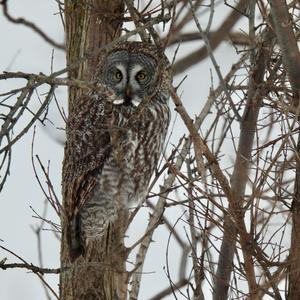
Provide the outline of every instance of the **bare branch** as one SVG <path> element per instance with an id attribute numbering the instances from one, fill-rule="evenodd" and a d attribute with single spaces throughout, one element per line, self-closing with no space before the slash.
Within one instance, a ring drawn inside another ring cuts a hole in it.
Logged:
<path id="1" fill-rule="evenodd" d="M 212 50 L 214 50 L 220 45 L 224 38 L 231 30 L 236 23 L 241 17 L 241 13 L 240 12 L 244 10 L 248 5 L 248 1 L 244 0 L 240 0 L 233 11 L 219 27 L 211 37 L 209 40 Z M 177 61 L 174 66 L 174 74 L 176 75 L 182 73 L 190 67 L 201 61 L 206 58 L 208 54 L 206 46 L 202 47 L 196 51 L 189 54 L 185 57 Z"/>
<path id="2" fill-rule="evenodd" d="M 57 299 L 59 299 L 58 295 L 56 293 L 51 287 L 44 279 L 42 275 L 46 273 L 52 273 L 56 274 L 60 273 L 60 268 L 56 269 L 54 269 L 40 268 L 28 263 L 22 258 L 18 255 L 12 251 L 0 245 L 0 248 L 5 251 L 9 253 L 17 258 L 22 261 L 22 264 L 14 263 L 16 264 L 5 264 L 5 259 L 0 262 L 0 268 L 4 270 L 10 268 L 25 268 L 34 272 L 47 287 Z"/>
<path id="3" fill-rule="evenodd" d="M 9 14 L 7 4 L 8 0 L 2 0 L 0 3 L 3 7 L 3 13 L 6 18 L 11 22 L 15 24 L 20 24 L 30 28 L 31 29 L 39 35 L 47 42 L 54 47 L 59 49 L 64 50 L 65 48 L 65 46 L 56 42 L 45 33 L 37 26 L 33 23 L 23 18 L 15 18 L 13 17 Z"/>

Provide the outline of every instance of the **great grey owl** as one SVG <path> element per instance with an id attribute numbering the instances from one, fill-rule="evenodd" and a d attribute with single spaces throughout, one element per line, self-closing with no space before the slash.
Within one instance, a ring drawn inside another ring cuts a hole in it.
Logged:
<path id="1" fill-rule="evenodd" d="M 98 73 L 93 76 L 93 82 L 97 88 L 93 91 L 85 92 L 70 108 L 67 126 L 67 139 L 63 171 L 64 188 L 63 192 L 68 204 L 65 213 L 67 220 L 67 239 L 69 247 L 71 260 L 76 259 L 79 255 L 84 254 L 85 246 L 90 240 L 101 236 L 111 222 L 115 222 L 118 209 L 127 209 L 130 203 L 143 200 L 146 196 L 150 179 L 156 167 L 165 139 L 170 117 L 168 101 L 172 78 L 170 65 L 164 54 L 151 44 L 139 42 L 126 42 L 116 46 L 104 55 L 98 67 Z"/>

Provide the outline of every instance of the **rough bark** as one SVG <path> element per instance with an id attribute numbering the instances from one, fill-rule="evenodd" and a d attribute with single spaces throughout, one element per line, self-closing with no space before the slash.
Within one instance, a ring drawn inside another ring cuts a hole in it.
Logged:
<path id="1" fill-rule="evenodd" d="M 60 279 L 60 300 L 81 300 L 88 299 L 95 300 L 126 299 L 127 283 L 125 264 L 125 254 L 123 240 L 125 225 L 127 221 L 127 216 L 121 213 L 117 223 L 110 226 L 104 236 L 100 239 L 94 241 L 87 246 L 85 257 L 81 257 L 71 264 L 65 234 L 66 222 L 63 218 L 62 223 L 61 265 L 63 270 Z M 82 57 L 107 44 L 120 35 L 122 23 L 122 17 L 124 9 L 122 0 L 79 0 L 75 1 L 69 0 L 65 0 L 66 45 L 67 55 L 67 66 L 77 64 L 77 68 L 72 68 L 69 72 L 69 77 L 73 79 L 89 80 L 94 72 L 101 54 L 97 55 L 91 55 L 88 59 L 82 60 Z M 74 102 L 81 96 L 82 91 L 78 88 L 74 87 L 70 87 L 69 92 L 69 115 L 73 113 L 72 106 Z M 70 199 L 63 199 L 63 205 L 64 209 L 71 206 L 67 203 Z"/>

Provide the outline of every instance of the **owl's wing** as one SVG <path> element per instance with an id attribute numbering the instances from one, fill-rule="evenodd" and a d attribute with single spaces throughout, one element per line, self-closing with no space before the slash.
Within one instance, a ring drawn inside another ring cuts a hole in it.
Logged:
<path id="1" fill-rule="evenodd" d="M 69 247 L 71 260 L 73 260 L 84 252 L 81 245 L 80 236 L 78 214 L 85 202 L 90 198 L 90 194 L 96 183 L 96 176 L 101 173 L 104 163 L 109 156 L 111 151 L 110 135 L 109 131 L 110 115 L 109 108 L 105 107 L 104 100 L 108 95 L 83 95 L 70 109 L 67 127 L 67 140 L 65 148 L 65 156 L 63 166 L 63 193 L 65 204 L 65 209 L 64 214 L 66 222 L 66 236 Z"/>

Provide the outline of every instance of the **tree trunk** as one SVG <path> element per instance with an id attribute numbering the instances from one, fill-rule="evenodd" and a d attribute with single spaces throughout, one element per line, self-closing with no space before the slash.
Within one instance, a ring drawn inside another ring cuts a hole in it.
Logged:
<path id="1" fill-rule="evenodd" d="M 60 279 L 60 300 L 89 300 L 125 299 L 127 290 L 127 279 L 125 265 L 125 255 L 123 239 L 125 225 L 127 221 L 127 217 L 124 213 L 120 212 L 118 222 L 109 227 L 107 231 L 101 239 L 94 241 L 87 246 L 85 257 L 80 257 L 73 263 L 70 262 L 68 247 L 66 240 L 66 219 L 62 220 L 61 265 L 63 270 Z M 77 64 L 76 68 L 72 68 L 69 72 L 69 78 L 89 81 L 95 72 L 101 54 L 89 56 L 89 58 L 84 60 L 79 60 L 85 55 L 109 43 L 121 35 L 122 18 L 124 10 L 123 1 L 119 0 L 65 0 L 66 47 L 67 51 L 67 66 Z M 72 108 L 74 101 L 80 98 L 82 91 L 78 88 L 72 86 L 69 90 L 69 117 L 73 112 Z M 70 206 L 69 199 L 63 199 L 63 205 L 64 211 Z"/>
<path id="2" fill-rule="evenodd" d="M 234 169 L 231 178 L 231 184 L 233 196 L 233 202 L 229 204 L 228 213 L 224 218 L 224 234 L 220 250 L 215 282 L 215 288 L 213 294 L 213 299 L 218 300 L 227 299 L 230 285 L 230 279 L 232 275 L 233 267 L 234 254 L 236 250 L 236 243 L 239 232 L 238 229 L 245 228 L 246 232 L 246 226 L 242 222 L 239 226 L 233 223 L 231 216 L 238 213 L 242 215 L 241 219 L 243 219 L 243 205 L 246 187 L 248 180 L 249 166 L 251 159 L 252 147 L 255 135 L 259 113 L 264 96 L 263 92 L 259 88 L 264 79 L 264 75 L 271 56 L 272 42 L 273 35 L 266 31 L 261 37 L 263 41 L 257 47 L 256 58 L 251 61 L 253 67 L 248 86 L 248 97 L 247 104 L 244 111 L 241 123 L 240 137 Z M 257 299 L 257 287 L 252 253 L 248 249 L 247 242 L 247 237 L 240 235 L 240 242 L 244 258 L 244 263 L 249 289 L 251 299 Z"/>
<path id="3" fill-rule="evenodd" d="M 299 119 L 300 77 L 300 55 L 297 43 L 297 39 L 294 32 L 292 19 L 288 9 L 287 1 L 281 0 L 274 0 L 270 2 L 271 8 L 271 14 L 278 43 L 281 49 L 283 61 L 286 70 L 287 70 L 293 91 L 293 101 L 289 104 L 296 108 L 297 113 L 294 117 Z M 300 163 L 299 159 L 300 141 L 300 136 L 298 136 L 297 153 L 295 156 L 296 164 L 296 173 L 294 197 L 291 210 L 292 214 L 292 228 L 291 241 L 289 275 L 288 299 L 292 300 L 296 300 L 300 299 Z"/>
<path id="4" fill-rule="evenodd" d="M 291 263 L 289 269 L 289 280 L 288 299 L 295 300 L 300 298 L 300 254 L 300 195 L 300 166 L 299 159 L 297 159 L 296 166 L 295 192 L 292 207 L 292 224 L 291 247 L 290 253 L 291 259 Z M 300 137 L 298 137 L 298 142 L 297 149 L 299 154 L 300 146 Z"/>

